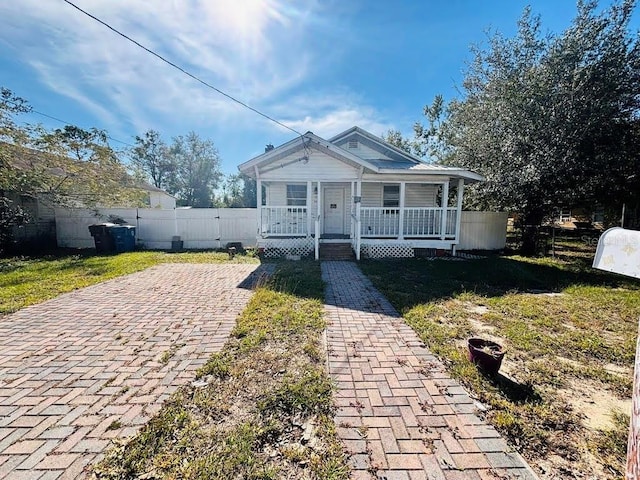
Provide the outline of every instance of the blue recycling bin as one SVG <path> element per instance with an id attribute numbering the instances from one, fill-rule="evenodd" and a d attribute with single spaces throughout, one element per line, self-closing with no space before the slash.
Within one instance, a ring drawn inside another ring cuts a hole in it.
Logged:
<path id="1" fill-rule="evenodd" d="M 115 251 L 119 253 L 124 252 L 134 251 L 136 242 L 136 227 L 131 225 L 113 225 L 108 228 L 110 236 L 112 237 L 114 244 Z"/>

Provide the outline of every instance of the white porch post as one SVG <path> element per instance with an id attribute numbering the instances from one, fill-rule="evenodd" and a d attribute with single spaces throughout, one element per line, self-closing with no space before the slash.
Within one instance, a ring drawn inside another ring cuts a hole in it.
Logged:
<path id="1" fill-rule="evenodd" d="M 317 207 L 315 219 L 315 237 L 314 241 L 315 253 L 315 259 L 319 261 L 319 251 L 320 227 L 320 223 L 322 208 L 322 189 L 321 182 L 317 180 L 317 192 L 316 196 L 317 202 Z"/>
<path id="2" fill-rule="evenodd" d="M 464 188 L 464 179 L 458 179 L 457 194 L 457 207 L 456 214 L 455 237 L 455 243 L 453 249 L 453 253 L 455 257 L 455 248 L 459 242 L 460 238 L 460 233 L 461 217 L 463 200 Z"/>
<path id="3" fill-rule="evenodd" d="M 355 227 L 356 231 L 356 249 L 355 253 L 356 257 L 356 260 L 360 261 L 361 239 L 361 214 L 362 192 L 362 170 L 361 168 L 360 176 L 356 183 L 356 188 L 357 196 L 360 197 L 360 201 L 356 203 L 356 223 Z"/>
<path id="4" fill-rule="evenodd" d="M 257 233 L 260 238 L 262 235 L 261 227 L 262 225 L 262 181 L 258 175 L 256 178 L 256 185 L 257 207 Z"/>
<path id="5" fill-rule="evenodd" d="M 447 212 L 448 206 L 449 184 L 448 179 L 447 182 L 443 183 L 442 195 L 441 208 L 442 206 L 441 229 L 441 240 L 445 240 L 446 234 Z"/>
<path id="6" fill-rule="evenodd" d="M 312 221 L 311 215 L 312 195 L 312 182 L 307 180 L 307 195 L 306 202 L 307 224 L 307 229 L 306 236 L 307 238 L 311 236 L 311 229 Z"/>
<path id="7" fill-rule="evenodd" d="M 403 241 L 404 237 L 404 220 L 405 196 L 406 182 L 400 182 L 399 195 L 399 226 L 398 239 Z"/>
<path id="8" fill-rule="evenodd" d="M 356 204 L 353 200 L 350 213 L 350 239 L 353 247 L 355 243 L 355 222 Z M 356 197 L 356 182 L 352 180 L 351 185 L 351 196 L 352 200 Z"/>

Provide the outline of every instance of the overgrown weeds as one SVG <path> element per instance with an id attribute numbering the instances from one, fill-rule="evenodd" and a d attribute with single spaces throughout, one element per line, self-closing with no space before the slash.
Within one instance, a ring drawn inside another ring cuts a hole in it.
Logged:
<path id="1" fill-rule="evenodd" d="M 101 479 L 148 478 L 173 478 L 194 479 L 209 478 L 254 479 L 296 478 L 343 479 L 348 477 L 346 457 L 334 429 L 332 414 L 332 384 L 325 371 L 320 342 L 325 323 L 322 314 L 323 287 L 318 264 L 309 262 L 280 263 L 273 277 L 258 289 L 240 317 L 228 343 L 199 370 L 196 382 L 177 391 L 156 416 L 131 440 L 112 449 L 103 461 L 94 467 L 94 476 Z"/>

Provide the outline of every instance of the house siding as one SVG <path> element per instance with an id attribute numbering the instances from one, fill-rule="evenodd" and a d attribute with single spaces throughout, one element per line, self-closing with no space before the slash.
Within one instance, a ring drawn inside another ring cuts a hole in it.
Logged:
<path id="1" fill-rule="evenodd" d="M 436 198 L 438 187 L 437 185 L 429 184 L 407 184 L 405 191 L 405 207 L 436 207 Z"/>
<path id="2" fill-rule="evenodd" d="M 301 151 L 297 151 L 292 154 L 277 161 L 269 164 L 262 167 L 260 173 L 260 179 L 264 181 L 274 180 L 287 181 L 291 183 L 322 180 L 320 181 L 333 180 L 355 180 L 358 176 L 359 169 L 355 167 L 334 158 L 321 152 L 313 152 L 309 155 L 309 159 L 306 164 L 301 160 L 305 154 Z"/>
<path id="3" fill-rule="evenodd" d="M 268 186 L 268 199 L 267 204 L 271 206 L 287 206 L 286 195 L 286 187 L 287 183 L 275 183 Z M 296 183 L 295 181 L 290 183 Z"/>
<path id="4" fill-rule="evenodd" d="M 362 207 L 382 207 L 382 184 L 378 183 L 362 183 Z"/>
<path id="5" fill-rule="evenodd" d="M 438 189 L 438 185 L 430 184 L 406 184 L 405 193 L 405 207 L 436 207 L 436 197 Z M 383 206 L 383 185 L 394 185 L 398 183 L 391 182 L 387 183 L 362 183 L 362 207 L 379 207 Z"/>

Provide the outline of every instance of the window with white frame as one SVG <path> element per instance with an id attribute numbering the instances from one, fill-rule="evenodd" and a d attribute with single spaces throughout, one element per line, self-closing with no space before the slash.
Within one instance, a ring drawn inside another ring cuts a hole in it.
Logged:
<path id="1" fill-rule="evenodd" d="M 287 200 L 287 206 L 306 206 L 307 194 L 307 185 L 301 184 L 290 184 L 286 186 Z"/>
<path id="2" fill-rule="evenodd" d="M 383 185 L 383 207 L 395 208 L 399 207 L 400 193 L 400 185 Z"/>

